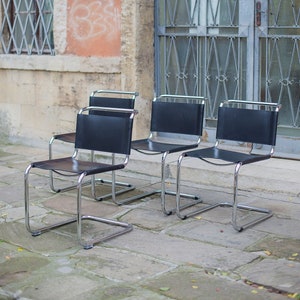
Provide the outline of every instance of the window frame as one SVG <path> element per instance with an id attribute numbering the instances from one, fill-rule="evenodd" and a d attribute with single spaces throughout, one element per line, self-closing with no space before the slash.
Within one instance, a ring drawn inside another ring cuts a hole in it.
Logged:
<path id="1" fill-rule="evenodd" d="M 53 33 L 53 10 L 54 0 L 1 0 L 2 17 L 0 31 L 1 36 L 0 39 L 3 54 L 15 54 L 19 55 L 23 54 L 32 55 L 55 55 L 55 51 Z"/>

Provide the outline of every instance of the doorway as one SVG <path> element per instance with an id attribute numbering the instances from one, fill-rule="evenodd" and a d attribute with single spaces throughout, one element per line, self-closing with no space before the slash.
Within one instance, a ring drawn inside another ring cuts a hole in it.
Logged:
<path id="1" fill-rule="evenodd" d="M 288 157 L 300 154 L 300 5 L 300 0 L 263 0 L 259 1 L 241 0 L 155 0 L 155 58 L 156 94 L 168 94 L 198 95 L 207 97 L 206 126 L 210 128 L 215 128 L 218 107 L 221 101 L 229 99 L 237 99 L 267 102 L 279 102 L 282 106 L 279 119 L 278 138 L 276 152 Z"/>

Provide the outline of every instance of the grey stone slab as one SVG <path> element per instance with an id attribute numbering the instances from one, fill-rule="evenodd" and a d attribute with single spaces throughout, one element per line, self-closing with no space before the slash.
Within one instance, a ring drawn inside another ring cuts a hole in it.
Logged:
<path id="1" fill-rule="evenodd" d="M 25 259 L 28 257 L 38 257 L 39 259 L 40 255 L 38 254 L 34 254 L 31 252 L 19 246 L 14 245 L 9 243 L 7 243 L 2 240 L 0 242 L 0 263 L 2 263 L 12 260 L 10 259 L 14 259 L 24 257 Z"/>
<path id="2" fill-rule="evenodd" d="M 80 271 L 75 265 L 76 261 L 70 256 L 59 257 L 59 255 L 50 257 L 44 253 L 41 255 L 34 253 L 29 253 L 24 250 L 20 253 L 24 254 L 16 257 L 12 257 L 1 264 L 3 276 L 0 272 L 0 279 L 4 283 L 2 286 L 5 290 L 15 294 L 18 292 L 19 296 L 25 297 L 31 299 L 85 299 L 84 295 L 89 292 L 100 286 L 104 287 L 111 284 L 109 281 L 103 280 L 99 277 Z M 69 285 L 74 283 L 74 287 Z"/>
<path id="3" fill-rule="evenodd" d="M 160 203 L 159 204 L 159 209 L 150 209 L 148 208 L 150 204 L 142 207 L 136 208 L 127 213 L 123 218 L 124 221 L 131 223 L 138 227 L 155 231 L 160 231 L 165 230 L 169 227 L 178 223 L 181 223 L 181 220 L 178 219 L 176 215 L 165 216 L 160 208 Z M 149 202 L 159 202 L 157 198 L 149 200 Z"/>
<path id="4" fill-rule="evenodd" d="M 268 203 L 264 206 L 273 211 L 274 215 L 279 218 L 286 219 L 299 219 L 300 209 L 299 205 L 300 201 L 299 197 L 294 198 L 290 198 L 286 196 L 284 200 L 278 201 L 279 200 L 268 201 Z"/>
<path id="5" fill-rule="evenodd" d="M 50 262 L 44 257 L 39 257 L 32 255 L 33 256 L 14 257 L 10 257 L 0 264 L 0 286 L 4 286 L 9 284 L 9 283 L 17 281 L 21 281 L 28 278 L 31 274 L 33 272 L 37 270 L 46 266 Z"/>
<path id="6" fill-rule="evenodd" d="M 3 160 L 7 158 L 7 157 L 11 157 L 13 155 L 11 153 L 7 152 L 6 152 L 1 149 L 0 152 L 0 156 L 1 160 Z"/>
<path id="7" fill-rule="evenodd" d="M 87 294 L 98 287 L 99 283 L 97 281 L 84 276 L 74 274 L 69 276 L 45 276 L 41 277 L 33 284 L 24 287 L 23 292 L 21 295 L 30 299 L 39 299 L 48 300 L 59 299 L 61 300 L 86 299 Z"/>
<path id="8" fill-rule="evenodd" d="M 172 263 L 185 264 L 193 264 L 207 268 L 227 270 L 231 270 L 248 263 L 257 258 L 258 254 L 248 253 L 235 249 L 213 245 L 197 241 L 193 241 L 186 239 L 140 230 L 136 228 L 134 230 L 125 236 L 121 236 L 109 242 L 110 246 L 121 247 L 125 249 L 152 256 Z"/>
<path id="9" fill-rule="evenodd" d="M 4 240 L 0 240 L 0 263 L 4 262 L 11 257 L 11 253 L 17 253 L 16 247 L 3 241 Z"/>
<path id="10" fill-rule="evenodd" d="M 256 225 L 255 229 L 263 232 L 267 232 L 275 235 L 284 236 L 292 238 L 299 239 L 300 237 L 300 221 L 299 219 L 281 218 L 274 216 L 273 217 L 263 222 Z"/>
<path id="11" fill-rule="evenodd" d="M 215 274 L 210 274 L 201 269 L 191 268 L 180 268 L 160 276 L 145 283 L 143 287 L 156 292 L 156 293 L 164 295 L 172 299 L 184 299 L 188 300 L 209 299 L 215 299 L 230 300 L 234 299 L 239 300 L 255 300 L 259 299 L 270 300 L 282 300 L 287 298 L 283 296 L 271 293 L 265 288 L 246 285 L 242 280 L 234 280 L 226 276 L 226 274 L 222 276 Z"/>
<path id="12" fill-rule="evenodd" d="M 300 246 L 300 239 L 293 239 L 280 236 L 272 235 L 268 235 L 267 237 L 261 240 L 247 248 L 248 251 L 263 251 L 269 256 L 277 258 L 284 258 L 288 260 L 300 262 L 300 252 L 299 254 Z"/>
<path id="13" fill-rule="evenodd" d="M 0 166 L 0 180 L 5 182 L 5 177 L 9 176 L 7 175 L 16 174 L 20 174 L 19 170 L 16 170 L 16 169 L 1 165 Z"/>
<path id="14" fill-rule="evenodd" d="M 12 222 L 13 223 L 6 223 L 0 224 L 0 240 L 20 246 L 25 249 L 38 253 L 42 253 L 45 255 L 66 255 L 66 253 L 72 253 L 78 250 L 78 244 L 77 240 L 72 237 L 60 234 L 53 231 L 45 233 L 41 235 L 36 237 L 32 237 L 30 233 L 26 230 L 24 224 Z"/>
<path id="15" fill-rule="evenodd" d="M 122 282 L 118 284 L 107 287 L 99 286 L 95 290 L 85 294 L 85 298 L 81 299 L 96 300 L 166 300 L 171 298 L 155 293 L 149 290 L 141 287 L 142 286 L 135 287 L 123 284 Z"/>
<path id="16" fill-rule="evenodd" d="M 170 298 L 163 295 L 160 295 L 151 291 L 145 289 L 139 288 L 132 292 L 131 295 L 122 294 L 122 297 L 121 295 L 120 299 L 125 300 L 142 300 L 140 299 L 147 300 L 167 300 L 167 299 L 171 300 Z M 110 298 L 106 296 L 107 297 L 102 300 L 115 300 L 116 298 L 114 296 Z M 95 299 L 98 300 L 100 299 Z"/>
<path id="17" fill-rule="evenodd" d="M 0 200 L 0 213 L 1 215 L 1 211 L 7 207 L 8 207 L 7 203 L 3 201 Z"/>
<path id="18" fill-rule="evenodd" d="M 91 214 L 101 216 L 107 216 L 118 215 L 126 212 L 127 208 L 113 204 L 111 201 L 103 202 L 102 201 L 98 202 L 93 199 L 82 199 L 82 212 L 85 214 Z M 74 196 L 67 194 L 61 193 L 63 194 L 58 194 L 51 198 L 43 202 L 43 204 L 46 208 L 51 209 L 62 212 L 74 214 L 77 212 L 77 200 Z"/>
<path id="19" fill-rule="evenodd" d="M 21 182 L 20 180 L 19 184 L 9 185 L 6 184 L 6 185 L 0 187 L 0 190 L 1 200 L 6 203 L 10 205 L 23 205 L 24 207 L 24 188 L 22 180 Z"/>
<path id="20" fill-rule="evenodd" d="M 109 199 L 99 203 L 92 199 L 90 185 L 84 188 L 83 206 L 85 212 L 118 219 L 134 224 L 134 231 L 97 245 L 93 250 L 83 250 L 76 239 L 76 223 L 43 234 L 34 238 L 27 231 L 24 224 L 23 181 L 24 171 L 29 162 L 47 159 L 49 149 L 43 148 L 9 145 L 2 148 L 6 153 L 0 163 L 0 220 L 0 265 L 0 272 L 8 271 L 1 279 L 5 286 L 0 288 L 0 299 L 7 292 L 10 298 L 45 299 L 44 294 L 51 299 L 127 300 L 154 299 L 270 299 L 275 300 L 287 299 L 288 294 L 276 295 L 276 290 L 289 291 L 297 298 L 299 271 L 299 207 L 300 201 L 299 162 L 286 160 L 270 160 L 256 164 L 241 169 L 239 201 L 273 209 L 274 217 L 240 233 L 235 232 L 230 224 L 231 208 L 218 208 L 183 221 L 173 215 L 166 218 L 161 211 L 159 194 L 119 207 Z M 57 194 L 50 191 L 47 171 L 31 170 L 30 183 L 32 225 L 36 226 L 63 219 L 76 211 L 76 190 L 65 193 Z M 188 162 L 183 171 L 182 191 L 200 195 L 204 202 L 232 201 L 232 168 L 214 168 L 204 163 L 194 164 Z M 124 170 L 117 172 L 118 180 L 142 186 L 142 191 L 159 187 L 161 157 L 137 155 Z M 176 160 L 178 155 L 169 155 L 167 163 L 167 188 L 175 190 Z M 101 234 L 102 226 L 83 222 L 84 237 Z M 111 190 L 109 186 L 97 186 L 97 194 L 106 193 Z M 175 197 L 166 197 L 169 207 L 175 206 Z M 65 185 L 70 182 L 60 177 L 57 184 Z M 37 266 L 32 263 L 28 263 L 28 258 L 36 258 Z M 45 259 L 49 264 L 38 263 Z M 104 176 L 110 180 L 110 173 Z"/>
<path id="21" fill-rule="evenodd" d="M 21 296 L 22 291 L 11 292 L 4 289 L 0 288 L 0 294 L 1 300 L 9 300 L 13 299 L 24 300 L 31 300 L 33 299 L 29 299 Z"/>
<path id="22" fill-rule="evenodd" d="M 288 292 L 293 294 L 296 293 L 300 293 L 300 263 L 296 262 L 292 262 L 284 259 L 277 259 L 279 260 L 265 258 L 264 260 L 248 265 L 241 271 L 241 275 L 248 280 L 261 285 L 277 288 L 278 290 Z"/>
<path id="23" fill-rule="evenodd" d="M 0 224 L 3 223 L 7 223 L 17 221 L 24 223 L 23 219 L 25 218 L 25 211 L 24 207 L 13 207 L 9 206 L 2 209 L 1 208 L 0 215 Z M 30 208 L 31 224 L 37 222 L 44 217 L 49 211 L 39 206 L 31 206 Z M 40 223 L 39 226 L 41 226 Z M 25 224 L 24 227 L 25 229 Z"/>
<path id="24" fill-rule="evenodd" d="M 234 230 L 231 224 L 221 224 L 209 222 L 202 219 L 198 220 L 193 220 L 185 222 L 184 221 L 166 232 L 169 234 L 200 241 L 232 248 L 241 250 L 263 238 L 266 234 L 249 229 L 242 232 L 238 232 Z"/>
<path id="25" fill-rule="evenodd" d="M 169 271 L 173 269 L 175 265 L 170 263 L 164 262 L 149 256 L 128 251 L 111 248 L 98 247 L 96 246 L 90 251 L 81 251 L 74 256 L 74 258 L 79 260 L 76 266 L 85 270 L 114 281 L 125 282 L 135 282 L 147 279 Z"/>
<path id="26" fill-rule="evenodd" d="M 8 208 L 1 210 L 0 215 L 0 223 L 2 223 L 1 220 L 2 218 L 4 222 L 10 222 L 18 220 L 24 219 L 25 213 L 24 207 L 11 207 L 9 208 Z M 31 210 L 31 212 L 35 215 L 40 215 L 46 212 L 46 210 L 40 207 L 33 207 Z"/>
<path id="27" fill-rule="evenodd" d="M 225 207 L 217 207 L 213 209 L 197 215 L 193 216 L 192 219 L 202 220 L 206 220 L 213 223 L 217 223 L 221 225 L 226 225 L 231 224 L 231 208 Z M 199 205 L 199 207 L 205 207 L 200 205 Z M 213 202 L 211 204 L 215 203 L 217 202 Z"/>

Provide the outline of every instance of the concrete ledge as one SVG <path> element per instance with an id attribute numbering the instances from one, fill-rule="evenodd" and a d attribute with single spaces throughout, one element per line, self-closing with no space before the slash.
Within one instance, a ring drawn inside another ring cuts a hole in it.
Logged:
<path id="1" fill-rule="evenodd" d="M 100 57 L 81 57 L 70 55 L 57 55 L 53 56 L 49 55 L 30 55 L 32 56 L 24 55 L 6 55 L 2 54 L 0 57 L 0 69 L 19 70 L 34 70 L 60 72 L 69 72 L 92 73 L 120 73 L 120 57 L 98 58 Z"/>

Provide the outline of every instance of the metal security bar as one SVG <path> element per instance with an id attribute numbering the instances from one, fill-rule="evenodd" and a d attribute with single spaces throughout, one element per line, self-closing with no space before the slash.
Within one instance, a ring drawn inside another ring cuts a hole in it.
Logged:
<path id="1" fill-rule="evenodd" d="M 157 94 L 165 94 L 200 95 L 208 98 L 206 119 L 216 119 L 218 106 L 223 99 L 246 99 L 246 78 L 247 61 L 245 53 L 247 52 L 247 31 L 243 31 L 239 25 L 239 0 L 183 0 L 179 1 L 165 0 L 156 2 L 156 88 Z"/>
<path id="2" fill-rule="evenodd" d="M 43 54 L 48 54 L 55 55 L 53 36 L 53 0 L 1 0 L 2 19 L 1 26 L 0 40 L 2 48 L 2 52 L 6 54 L 29 54 L 27 55 L 36 54 L 40 55 Z"/>
<path id="3" fill-rule="evenodd" d="M 300 0 L 269 0 L 267 4 L 262 2 L 261 13 L 261 25 L 258 29 L 259 41 L 261 51 L 260 64 L 262 69 L 260 95 L 261 100 L 267 102 L 276 101 L 282 105 L 279 123 L 281 127 L 290 128 L 289 132 L 294 129 L 293 133 L 295 134 L 295 129 L 300 128 L 300 95 L 299 91 L 300 85 Z"/>
<path id="4" fill-rule="evenodd" d="M 282 104 L 282 108 L 279 118 L 279 126 L 284 130 L 283 134 L 287 136 L 300 136 L 300 0 L 179 0 L 156 0 L 155 55 L 156 91 L 157 95 L 164 94 L 200 95 L 208 98 L 206 120 L 215 120 L 217 116 L 217 109 L 221 101 L 228 99 L 240 99 Z"/>

